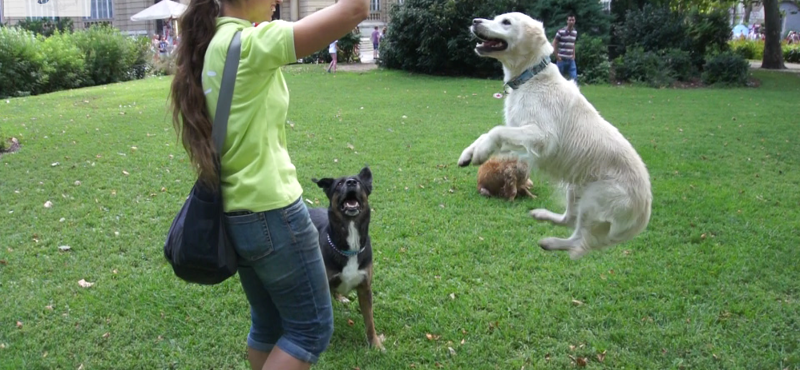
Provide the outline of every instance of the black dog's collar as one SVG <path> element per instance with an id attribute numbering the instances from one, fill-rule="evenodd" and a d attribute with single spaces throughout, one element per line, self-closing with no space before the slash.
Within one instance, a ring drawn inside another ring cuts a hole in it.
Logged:
<path id="1" fill-rule="evenodd" d="M 526 70 L 518 76 L 514 78 L 504 85 L 514 89 L 518 89 L 522 85 L 546 68 L 550 63 L 550 59 L 548 55 L 547 57 L 543 58 L 541 62 L 531 68 Z"/>
<path id="2" fill-rule="evenodd" d="M 351 257 L 355 256 L 359 254 L 365 250 L 365 247 L 362 247 L 360 250 L 356 251 L 347 250 L 343 251 L 337 248 L 336 247 L 332 241 L 329 233 L 326 233 L 327 239 L 331 248 L 338 253 L 346 257 Z"/>

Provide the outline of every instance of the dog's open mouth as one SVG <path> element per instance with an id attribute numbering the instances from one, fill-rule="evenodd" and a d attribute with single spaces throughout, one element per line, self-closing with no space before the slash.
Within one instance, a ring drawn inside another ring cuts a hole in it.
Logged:
<path id="1" fill-rule="evenodd" d="M 347 215 L 352 217 L 360 214 L 361 204 L 354 193 L 351 193 L 346 196 L 340 207 L 342 212 Z"/>
<path id="2" fill-rule="evenodd" d="M 486 37 L 478 33 L 474 33 L 477 38 L 481 41 L 476 45 L 476 49 L 480 52 L 487 52 L 502 51 L 506 49 L 509 45 L 503 40 L 494 38 Z"/>

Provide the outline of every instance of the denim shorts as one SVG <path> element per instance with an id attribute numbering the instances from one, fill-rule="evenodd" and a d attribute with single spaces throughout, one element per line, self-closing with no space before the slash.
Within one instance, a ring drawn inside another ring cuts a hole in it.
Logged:
<path id="1" fill-rule="evenodd" d="M 241 283 L 251 308 L 251 326 L 247 341 L 248 347 L 268 353 L 275 346 L 298 359 L 312 364 L 317 362 L 320 355 L 328 346 L 333 330 L 333 316 L 330 292 L 323 260 L 319 249 L 318 232 L 312 222 L 307 208 L 300 198 L 289 206 L 279 209 L 262 212 L 234 212 L 226 214 L 225 221 L 230 239 L 240 258 L 238 271 Z"/>

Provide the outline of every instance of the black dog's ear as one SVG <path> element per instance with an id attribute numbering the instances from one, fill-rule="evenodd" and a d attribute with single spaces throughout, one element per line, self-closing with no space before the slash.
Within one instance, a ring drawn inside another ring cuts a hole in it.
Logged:
<path id="1" fill-rule="evenodd" d="M 334 183 L 334 179 L 330 178 L 326 178 L 320 179 L 313 178 L 310 180 L 315 183 L 328 195 L 330 194 L 331 187 Z"/>
<path id="2" fill-rule="evenodd" d="M 372 175 L 371 171 L 368 166 L 365 166 L 360 172 L 358 176 L 361 182 L 365 185 L 368 196 L 372 191 L 373 187 L 372 182 Z"/>

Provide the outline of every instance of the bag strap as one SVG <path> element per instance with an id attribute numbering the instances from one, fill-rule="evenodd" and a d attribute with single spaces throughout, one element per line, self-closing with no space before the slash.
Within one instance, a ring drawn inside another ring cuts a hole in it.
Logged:
<path id="1" fill-rule="evenodd" d="M 212 129 L 212 136 L 218 156 L 219 162 L 221 162 L 221 155 L 226 136 L 228 120 L 232 103 L 232 96 L 240 59 L 241 43 L 240 37 L 241 31 L 237 31 L 234 35 L 228 50 L 223 72 L 221 85 L 214 119 Z"/>

